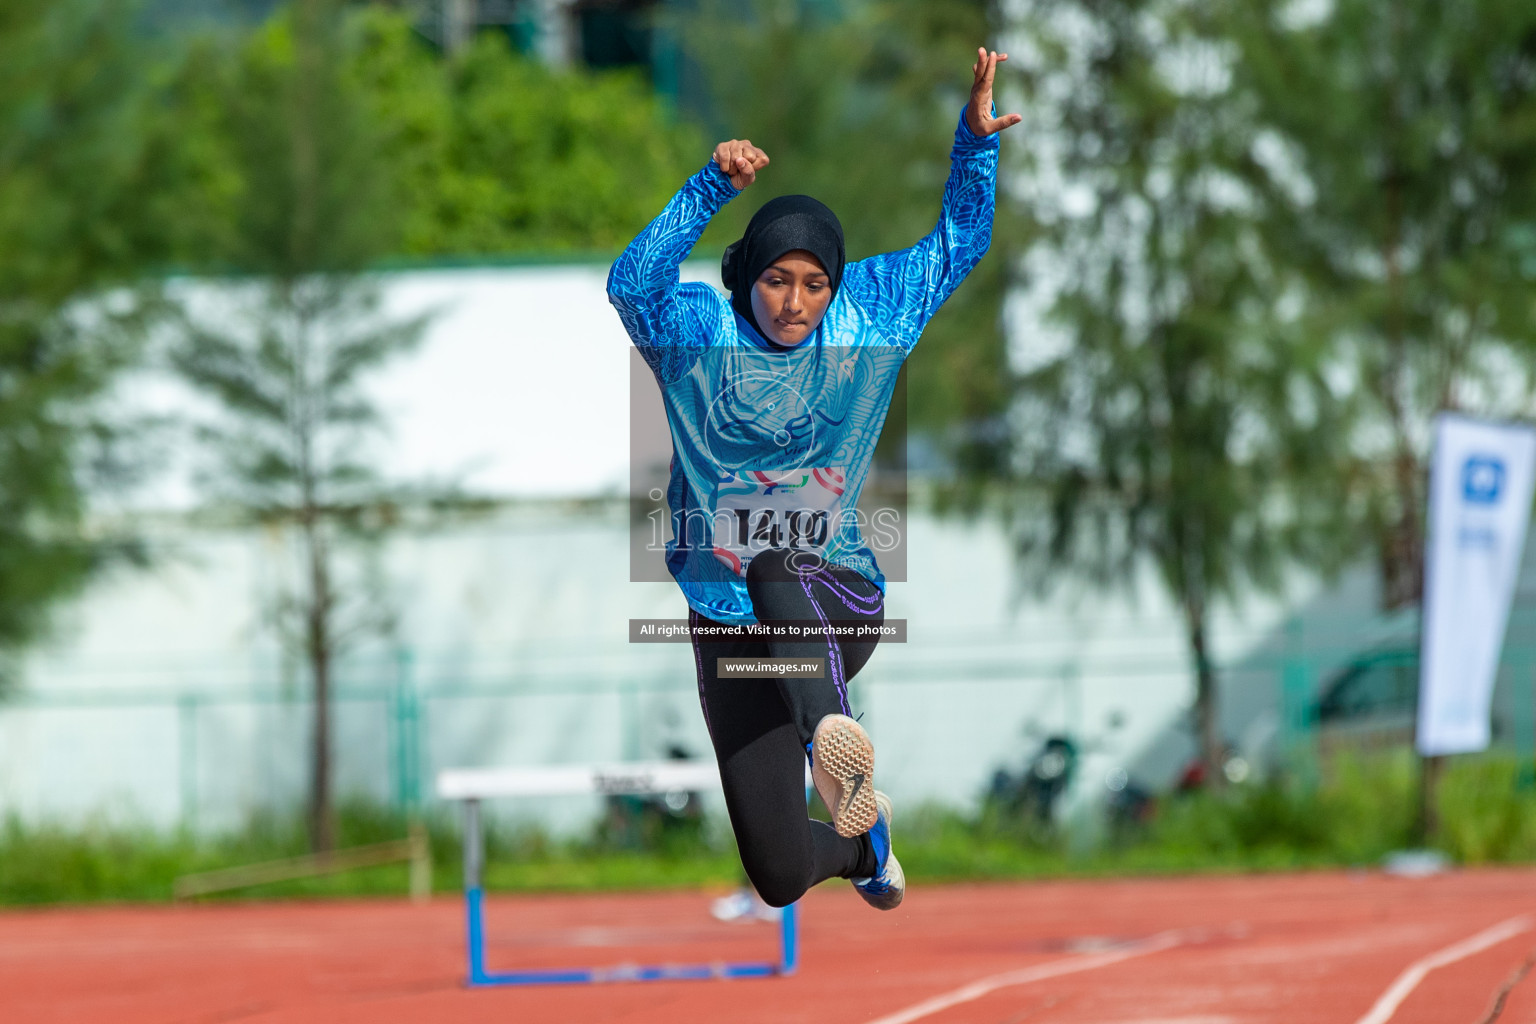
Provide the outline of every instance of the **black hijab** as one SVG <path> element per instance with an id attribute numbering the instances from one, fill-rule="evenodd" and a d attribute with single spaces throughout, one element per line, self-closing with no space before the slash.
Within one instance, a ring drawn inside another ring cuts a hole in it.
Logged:
<path id="1" fill-rule="evenodd" d="M 731 292 L 732 306 L 767 339 L 772 340 L 756 321 L 751 304 L 751 288 L 762 272 L 786 252 L 805 249 L 818 259 L 829 276 L 832 298 L 837 293 L 845 263 L 844 237 L 840 222 L 832 211 L 816 199 L 802 194 L 774 197 L 754 214 L 741 239 L 727 247 L 722 259 L 722 281 Z"/>

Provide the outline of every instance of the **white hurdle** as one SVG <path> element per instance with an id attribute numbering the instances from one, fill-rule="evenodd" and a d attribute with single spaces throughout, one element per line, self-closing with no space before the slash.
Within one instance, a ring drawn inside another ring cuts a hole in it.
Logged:
<path id="1" fill-rule="evenodd" d="M 714 762 L 662 761 L 601 764 L 597 765 L 445 770 L 437 776 L 436 793 L 441 798 L 463 802 L 464 885 L 469 986 L 544 984 L 584 984 L 614 981 L 646 981 L 775 976 L 793 974 L 797 965 L 797 904 L 782 908 L 779 961 L 642 966 L 629 965 L 559 969 L 488 971 L 485 966 L 483 888 L 484 845 L 480 803 L 487 799 L 558 795 L 645 795 L 721 788 L 718 767 Z"/>

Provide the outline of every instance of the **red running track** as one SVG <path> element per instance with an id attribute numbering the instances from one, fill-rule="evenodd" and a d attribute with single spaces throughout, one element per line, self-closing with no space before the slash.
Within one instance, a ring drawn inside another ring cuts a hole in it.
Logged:
<path id="1" fill-rule="evenodd" d="M 306 1022 L 537 1022 L 907 1024 L 1091 1024 L 1482 1024 L 1503 990 L 1500 1024 L 1536 1023 L 1536 977 L 1525 977 L 1536 951 L 1536 869 L 1463 871 L 1416 881 L 1363 873 L 913 887 L 903 908 L 886 915 L 871 911 L 843 884 L 822 885 L 802 905 L 802 969 L 794 978 L 465 990 L 461 904 L 445 895 L 422 907 L 398 901 L 0 911 L 0 1021 L 186 1024 Z M 489 898 L 488 967 L 561 966 L 773 958 L 777 933 L 774 925 L 713 922 L 706 893 Z"/>

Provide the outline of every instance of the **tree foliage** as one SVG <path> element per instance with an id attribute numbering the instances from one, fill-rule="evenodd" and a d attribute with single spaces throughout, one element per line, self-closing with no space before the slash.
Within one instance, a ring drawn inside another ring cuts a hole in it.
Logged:
<path id="1" fill-rule="evenodd" d="M 0 7 L 0 690 L 14 683 L 14 655 L 46 631 L 51 610 L 82 587 L 94 571 L 132 548 L 123 541 L 87 532 L 91 489 L 113 481 L 127 465 L 121 445 L 123 424 L 110 419 L 99 401 L 120 370 L 136 360 L 140 323 L 150 297 L 127 290 L 139 266 L 167 251 L 168 235 L 156 216 L 167 155 L 144 69 L 148 56 L 128 33 L 129 14 L 121 4 L 65 0 L 15 0 Z M 81 305 L 115 287 L 122 289 L 111 304 Z"/>
<path id="2" fill-rule="evenodd" d="M 1427 469 L 1432 418 L 1442 408 L 1498 417 L 1531 416 L 1536 327 L 1531 295 L 1536 254 L 1536 196 L 1528 186 L 1536 161 L 1536 7 L 1513 0 L 1478 0 L 1452 5 L 1421 1 L 1338 0 L 1316 16 L 1303 17 L 1282 3 L 1226 3 L 1220 8 L 1222 31 L 1233 51 L 1234 94 L 1243 97 L 1264 130 L 1254 138 L 1247 183 L 1265 198 L 1260 226 L 1271 251 L 1299 276 L 1297 316 L 1300 329 L 1328 341 L 1358 404 L 1357 429 L 1332 439 L 1354 459 L 1370 486 L 1366 520 L 1381 547 L 1385 603 L 1390 607 L 1417 602 L 1421 597 Z"/>
<path id="3" fill-rule="evenodd" d="M 381 153 L 399 180 L 398 254 L 460 257 L 497 254 L 617 251 L 634 236 L 707 156 L 708 148 L 688 125 L 671 120 L 642 76 L 626 71 L 557 70 L 512 50 L 504 35 L 482 32 L 466 50 L 445 60 L 426 48 L 402 16 L 372 8 L 359 19 L 357 44 L 346 59 L 386 137 Z"/>
<path id="4" fill-rule="evenodd" d="M 618 251 L 708 155 L 691 126 L 671 118 L 641 76 L 633 72 L 550 68 L 533 57 L 517 53 L 500 33 L 482 33 L 462 52 L 446 57 L 429 47 L 404 13 L 378 5 L 351 6 L 337 40 L 335 74 L 359 108 L 355 130 L 368 133 L 376 162 L 360 184 L 385 196 L 377 222 L 348 228 L 369 233 L 360 250 L 379 260 L 435 258 L 464 259 Z M 268 142 L 256 132 L 233 136 L 228 130 L 228 98 L 243 108 L 264 102 L 267 89 L 250 70 L 240 87 L 232 85 L 229 52 L 251 38 L 281 65 L 287 6 L 255 30 L 199 34 L 173 69 L 171 93 L 185 132 L 183 147 L 199 173 L 180 197 L 191 236 L 180 257 L 195 269 L 228 268 L 235 236 L 254 237 L 238 220 L 260 215 L 239 203 L 243 163 Z M 357 196 L 362 204 L 375 204 L 376 196 Z"/>
<path id="5" fill-rule="evenodd" d="M 1031 262 L 1056 334 L 1024 339 L 1025 370 L 1015 378 L 1014 429 L 1006 444 L 1007 515 L 1028 574 L 1044 588 L 1066 568 L 1100 585 L 1134 587 L 1141 567 L 1149 564 L 1182 614 L 1195 678 L 1196 735 L 1208 770 L 1217 770 L 1223 749 L 1209 624 L 1212 608 L 1252 590 L 1279 590 L 1291 565 L 1337 566 L 1346 551 L 1333 438 L 1347 415 L 1329 383 L 1327 339 L 1303 330 L 1286 311 L 1299 274 L 1269 251 L 1258 225 L 1266 198 L 1245 181 L 1258 124 L 1234 94 L 1229 55 L 1200 4 L 1148 6 L 1127 0 L 1042 0 L 1031 7 L 1036 126 L 1054 146 L 1036 159 L 1029 188 L 1043 232 Z"/>
<path id="6" fill-rule="evenodd" d="M 1147 562 L 1183 611 L 1196 675 L 1198 736 L 1210 766 L 1222 744 L 1206 624 L 1212 604 L 1282 587 L 1287 568 L 1334 569 L 1379 544 L 1388 605 L 1419 599 L 1430 419 L 1445 407 L 1503 416 L 1532 414 L 1531 197 L 1523 182 L 1536 158 L 1536 16 L 1527 5 L 1494 0 L 1455 6 L 1346 0 L 1313 9 L 1285 3 L 1190 0 L 1149 5 L 1121 0 L 1036 0 L 1025 7 L 1037 149 L 1024 185 L 1043 235 L 1028 264 L 1054 330 L 1023 340 L 1027 370 L 1015 378 L 1014 425 L 987 480 L 1003 479 L 1021 551 L 1036 581 L 1067 565 L 1105 585 L 1129 585 Z"/>

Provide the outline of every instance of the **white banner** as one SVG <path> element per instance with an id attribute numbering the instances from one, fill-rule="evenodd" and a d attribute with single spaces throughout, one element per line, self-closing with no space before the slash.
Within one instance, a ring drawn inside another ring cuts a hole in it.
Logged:
<path id="1" fill-rule="evenodd" d="M 1483 750 L 1489 743 L 1491 698 L 1531 510 L 1533 485 L 1536 480 L 1536 430 L 1529 426 L 1488 423 L 1448 413 L 1437 417 L 1430 480 L 1429 527 L 1426 550 L 1417 748 L 1427 756 Z"/>

